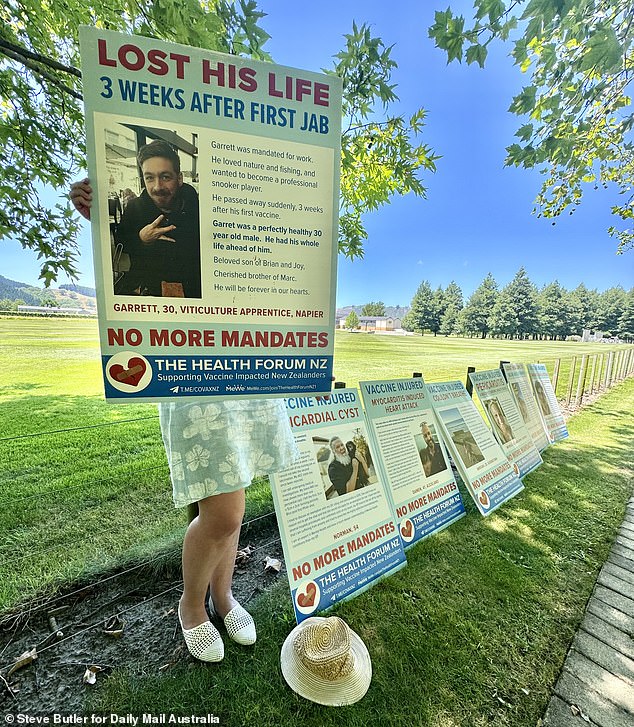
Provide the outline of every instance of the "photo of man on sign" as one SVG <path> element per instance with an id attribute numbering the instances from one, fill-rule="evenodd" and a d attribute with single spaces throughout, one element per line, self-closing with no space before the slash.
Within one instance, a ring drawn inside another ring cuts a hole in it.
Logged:
<path id="1" fill-rule="evenodd" d="M 137 151 L 135 177 L 141 190 L 138 196 L 128 195 L 123 211 L 113 217 L 111 213 L 111 229 L 114 249 L 113 258 L 115 294 L 167 297 L 201 298 L 201 288 L 199 198 L 195 188 L 183 180 L 180 157 L 173 144 L 162 138 L 156 138 L 148 143 L 139 144 Z M 178 135 L 152 128 L 152 132 L 174 137 L 176 143 L 180 140 Z M 137 131 L 136 138 L 146 138 Z"/>

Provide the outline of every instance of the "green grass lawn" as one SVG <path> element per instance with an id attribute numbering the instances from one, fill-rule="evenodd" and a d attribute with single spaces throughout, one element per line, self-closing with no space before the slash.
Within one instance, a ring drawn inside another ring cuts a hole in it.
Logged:
<path id="1" fill-rule="evenodd" d="M 175 511 L 171 502 L 169 478 L 154 405 L 108 403 L 103 400 L 96 321 L 92 320 L 0 318 L 0 573 L 0 613 L 94 571 L 111 567 L 122 560 L 148 557 L 159 547 L 179 547 L 186 519 L 183 511 Z M 491 369 L 503 358 L 515 361 L 544 361 L 551 367 L 557 357 L 569 359 L 584 352 L 606 351 L 606 346 L 535 342 L 513 342 L 435 337 L 393 337 L 337 332 L 335 371 L 338 379 L 352 385 L 363 379 L 406 377 L 420 370 L 429 381 L 464 377 L 467 365 Z M 273 509 L 266 483 L 261 482 L 249 492 L 247 518 Z"/>
<path id="2" fill-rule="evenodd" d="M 252 652 L 228 643 L 226 660 L 220 665 L 194 664 L 187 659 L 164 674 L 139 674 L 131 667 L 117 670 L 101 687 L 90 709 L 116 714 L 139 713 L 215 714 L 226 727 L 248 726 L 361 727 L 373 724 L 414 727 L 534 727 L 543 712 L 599 570 L 606 557 L 632 489 L 634 437 L 634 380 L 630 379 L 569 420 L 570 438 L 545 451 L 543 465 L 525 479 L 526 490 L 487 518 L 481 518 L 467 499 L 467 516 L 441 533 L 422 542 L 408 552 L 408 567 L 334 611 L 362 636 L 371 654 L 374 675 L 368 695 L 356 705 L 337 709 L 322 707 L 300 699 L 285 686 L 279 667 L 279 649 L 294 623 L 287 585 L 283 584 L 260 600 L 255 608 L 260 637 Z"/>
<path id="3" fill-rule="evenodd" d="M 414 372 L 421 372 L 426 381 L 437 382 L 454 379 L 465 380 L 468 365 L 480 370 L 498 367 L 501 360 L 516 362 L 544 362 L 552 378 L 556 359 L 561 359 L 557 390 L 558 396 L 563 398 L 567 391 L 573 358 L 577 357 L 576 371 L 578 375 L 582 355 L 604 354 L 605 359 L 609 350 L 624 350 L 625 346 L 616 347 L 599 344 L 583 344 L 567 342 L 535 341 L 524 341 L 447 337 L 429 335 L 408 337 L 343 332 L 337 332 L 335 354 L 335 372 L 337 379 L 351 386 L 357 385 L 358 381 L 388 378 L 410 377 Z"/>
<path id="4" fill-rule="evenodd" d="M 408 567 L 337 610 L 364 639 L 373 659 L 374 677 L 368 695 L 356 706 L 334 710 L 306 703 L 287 689 L 279 671 L 279 648 L 294 622 L 287 584 L 283 583 L 254 604 L 261 638 L 252 653 L 229 644 L 224 664 L 210 667 L 184 662 L 164 674 L 141 674 L 123 667 L 102 683 L 91 708 L 117 713 L 215 713 L 227 727 L 242 725 L 424 725 L 434 727 L 533 727 L 543 710 L 599 569 L 606 556 L 632 487 L 634 380 L 629 380 L 569 421 L 570 438 L 545 451 L 544 464 L 527 478 L 525 491 L 484 520 L 466 498 L 467 517 L 408 552 Z M 0 573 L 0 612 L 120 562 L 149 557 L 159 549 L 177 554 L 185 523 L 185 514 L 172 508 L 168 474 L 154 405 L 112 405 L 102 400 L 95 321 L 0 319 Z M 407 377 L 420 370 L 429 382 L 464 377 L 467 366 L 495 368 L 501 359 L 545 362 L 551 372 L 556 358 L 562 358 L 560 397 L 572 356 L 609 350 L 607 346 L 426 337 L 395 337 L 342 333 L 336 334 L 336 376 L 351 386 L 364 379 Z M 262 481 L 249 490 L 248 517 L 273 509 L 267 485 Z"/>

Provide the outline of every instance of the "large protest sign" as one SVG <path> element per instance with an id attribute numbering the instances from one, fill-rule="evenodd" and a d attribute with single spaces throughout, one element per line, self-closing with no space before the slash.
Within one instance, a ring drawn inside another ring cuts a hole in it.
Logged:
<path id="1" fill-rule="evenodd" d="M 538 363 L 534 364 L 527 364 L 527 368 L 529 377 L 541 415 L 551 441 L 555 442 L 568 437 L 568 430 L 545 365 Z"/>
<path id="2" fill-rule="evenodd" d="M 521 416 L 537 448 L 541 452 L 549 446 L 550 441 L 545 428 L 524 364 L 514 363 L 503 363 L 504 370 L 510 390 L 514 398 Z"/>
<path id="3" fill-rule="evenodd" d="M 150 39 L 83 27 L 80 36 L 87 134 L 88 169 L 94 192 L 92 221 L 101 345 L 106 397 L 119 400 L 163 400 L 220 395 L 275 396 L 330 390 L 334 330 L 341 95 L 341 80 L 333 77 Z M 174 153 L 137 161 L 137 153 L 152 141 L 164 142 Z"/>
<path id="4" fill-rule="evenodd" d="M 503 373 L 500 369 L 489 370 L 468 373 L 481 402 L 486 411 L 494 435 L 510 462 L 518 466 L 519 478 L 523 477 L 542 463 L 542 459 L 537 449 L 515 402 Z"/>
<path id="5" fill-rule="evenodd" d="M 406 562 L 380 470 L 376 464 L 377 452 L 372 449 L 356 389 L 335 390 L 327 400 L 309 396 L 286 399 L 288 415 L 301 456 L 291 467 L 270 476 L 294 608 L 298 622 L 344 599 L 354 596 L 377 580 L 401 568 Z"/>
<path id="6" fill-rule="evenodd" d="M 510 463 L 481 416 L 461 381 L 451 381 L 426 385 L 448 448 L 459 472 L 478 508 L 482 515 L 487 515 L 523 489 L 523 485 L 518 476 L 519 468 Z"/>
<path id="7" fill-rule="evenodd" d="M 446 527 L 464 515 L 464 507 L 439 430 L 434 412 L 422 378 L 363 382 L 359 384 L 368 423 L 376 451 L 380 453 L 378 464 L 382 468 L 404 548 L 408 548 L 423 538 Z"/>

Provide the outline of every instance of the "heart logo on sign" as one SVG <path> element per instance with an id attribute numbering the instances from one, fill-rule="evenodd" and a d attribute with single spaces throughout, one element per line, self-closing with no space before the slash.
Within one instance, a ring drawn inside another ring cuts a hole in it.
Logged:
<path id="1" fill-rule="evenodd" d="M 481 504 L 485 507 L 489 507 L 488 506 L 490 502 L 487 493 L 484 491 L 482 491 L 479 496 L 479 500 Z"/>
<path id="2" fill-rule="evenodd" d="M 119 364 L 112 365 L 109 370 L 111 377 L 117 381 L 132 386 L 138 386 L 147 368 L 145 361 L 139 357 L 134 357 L 128 360 L 127 369 Z"/>
<path id="3" fill-rule="evenodd" d="M 317 589 L 315 583 L 309 582 L 305 589 L 305 593 L 299 593 L 297 596 L 297 601 L 298 605 L 302 608 L 310 608 L 314 605 Z"/>
<path id="4" fill-rule="evenodd" d="M 411 537 L 413 528 L 412 525 L 412 521 L 408 520 L 403 524 L 401 526 L 401 532 L 402 536 L 406 539 Z"/>

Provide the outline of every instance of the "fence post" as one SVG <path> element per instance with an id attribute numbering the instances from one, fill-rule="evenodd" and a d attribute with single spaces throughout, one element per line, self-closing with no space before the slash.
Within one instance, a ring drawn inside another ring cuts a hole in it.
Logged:
<path id="1" fill-rule="evenodd" d="M 553 379 L 552 384 L 555 395 L 556 396 L 557 387 L 559 375 L 561 359 L 559 357 L 555 362 L 553 373 Z"/>
<path id="2" fill-rule="evenodd" d="M 606 390 L 610 387 L 611 375 L 614 354 L 613 350 L 608 353 L 608 359 L 607 359 L 605 375 L 604 388 Z"/>
<path id="3" fill-rule="evenodd" d="M 470 365 L 467 369 L 467 373 L 465 387 L 470 397 L 474 396 L 473 395 L 473 385 L 469 377 L 469 373 L 475 372 L 476 368 Z"/>
<path id="4" fill-rule="evenodd" d="M 566 400 L 566 406 L 569 407 L 571 401 L 574 382 L 574 373 L 575 373 L 577 357 L 575 356 L 572 361 L 569 378 L 568 388 Z"/>
<path id="5" fill-rule="evenodd" d="M 601 375 L 603 368 L 604 357 L 604 353 L 600 353 L 602 354 L 598 354 L 599 359 L 597 368 L 596 387 L 597 392 L 601 389 Z M 594 394 L 594 388 L 593 391 Z"/>
<path id="6" fill-rule="evenodd" d="M 614 374 L 613 378 L 616 384 L 620 379 L 620 373 L 621 355 L 622 351 L 618 350 L 616 353 L 615 359 Z"/>
<path id="7" fill-rule="evenodd" d="M 593 394 L 596 369 L 597 360 L 598 358 L 598 354 L 595 354 L 592 358 L 592 367 L 591 372 L 590 383 L 588 387 L 588 392 L 591 396 Z"/>
<path id="8" fill-rule="evenodd" d="M 599 359 L 597 368 L 596 389 L 598 393 L 601 388 L 601 378 L 603 369 L 604 359 L 605 353 L 599 354 Z"/>
<path id="9" fill-rule="evenodd" d="M 585 381 L 587 365 L 587 355 L 583 355 L 582 357 L 577 386 L 575 401 L 575 407 L 579 407 L 581 405 L 583 398 L 583 393 Z"/>

